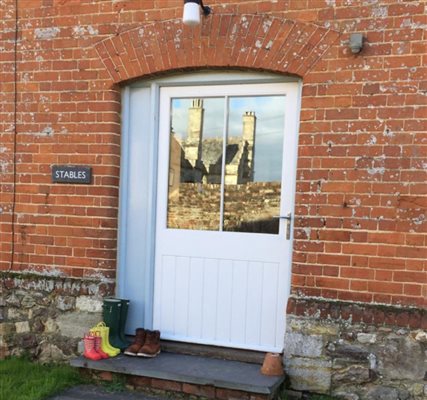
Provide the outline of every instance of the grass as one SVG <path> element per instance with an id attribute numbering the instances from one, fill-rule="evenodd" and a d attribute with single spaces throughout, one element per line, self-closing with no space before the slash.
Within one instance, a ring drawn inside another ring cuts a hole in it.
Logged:
<path id="1" fill-rule="evenodd" d="M 44 365 L 34 363 L 25 358 L 9 358 L 4 360 L 0 360 L 0 398 L 10 400 L 43 400 L 57 393 L 66 388 L 77 384 L 82 383 L 82 379 L 76 369 L 69 366 L 60 364 Z"/>

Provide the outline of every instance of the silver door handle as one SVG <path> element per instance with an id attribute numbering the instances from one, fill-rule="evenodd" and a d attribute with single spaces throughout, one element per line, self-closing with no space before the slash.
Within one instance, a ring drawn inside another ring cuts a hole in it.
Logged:
<path id="1" fill-rule="evenodd" d="M 273 216 L 273 218 L 285 219 L 286 221 L 286 240 L 290 240 L 291 228 L 292 214 L 289 212 L 288 214 L 284 216 L 280 215 L 276 216 Z"/>
<path id="2" fill-rule="evenodd" d="M 290 221 L 292 218 L 291 212 L 290 214 L 289 212 L 286 216 L 278 215 L 272 217 L 274 218 L 281 219 L 285 219 Z"/>

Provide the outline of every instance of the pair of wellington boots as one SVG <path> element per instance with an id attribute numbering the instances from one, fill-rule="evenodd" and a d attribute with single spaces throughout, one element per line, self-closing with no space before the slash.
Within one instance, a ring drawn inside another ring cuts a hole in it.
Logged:
<path id="1" fill-rule="evenodd" d="M 90 334 L 85 335 L 84 340 L 84 351 L 83 356 L 88 359 L 95 361 L 103 359 L 106 359 L 110 357 L 106 352 L 102 350 L 102 337 L 98 334 L 88 333 Z"/>
<path id="2" fill-rule="evenodd" d="M 130 356 L 136 356 L 143 357 L 152 358 L 156 356 L 160 353 L 160 332 L 157 330 L 153 331 L 147 330 L 143 328 L 136 329 L 136 333 L 134 341 L 123 353 Z"/>
<path id="3" fill-rule="evenodd" d="M 125 328 L 128 311 L 129 304 L 129 300 L 114 298 L 104 298 L 103 303 L 103 320 L 109 329 L 109 342 L 113 347 L 123 350 L 127 348 L 129 344 L 125 337 Z"/>
<path id="4" fill-rule="evenodd" d="M 120 349 L 115 347 L 110 344 L 109 339 L 109 328 L 104 322 L 100 322 L 94 327 L 90 329 L 90 335 L 94 337 L 101 337 L 100 343 L 100 349 L 110 357 L 114 357 L 120 354 Z M 86 345 L 86 341 L 85 344 Z"/>

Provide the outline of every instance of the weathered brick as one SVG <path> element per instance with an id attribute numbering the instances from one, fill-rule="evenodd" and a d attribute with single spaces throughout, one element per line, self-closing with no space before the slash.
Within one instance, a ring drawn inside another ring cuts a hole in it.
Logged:
<path id="1" fill-rule="evenodd" d="M 182 389 L 182 385 L 180 382 L 165 380 L 152 378 L 151 381 L 151 386 L 154 388 L 167 391 L 181 391 Z"/>

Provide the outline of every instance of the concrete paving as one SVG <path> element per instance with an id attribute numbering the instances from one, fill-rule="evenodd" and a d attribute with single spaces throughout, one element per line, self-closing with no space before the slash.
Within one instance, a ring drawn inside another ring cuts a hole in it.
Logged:
<path id="1" fill-rule="evenodd" d="M 165 397 L 155 397 L 148 395 L 140 393 L 125 391 L 126 392 L 109 392 L 100 386 L 90 385 L 80 385 L 75 387 L 68 389 L 54 397 L 49 398 L 48 400 L 169 400 Z"/>

